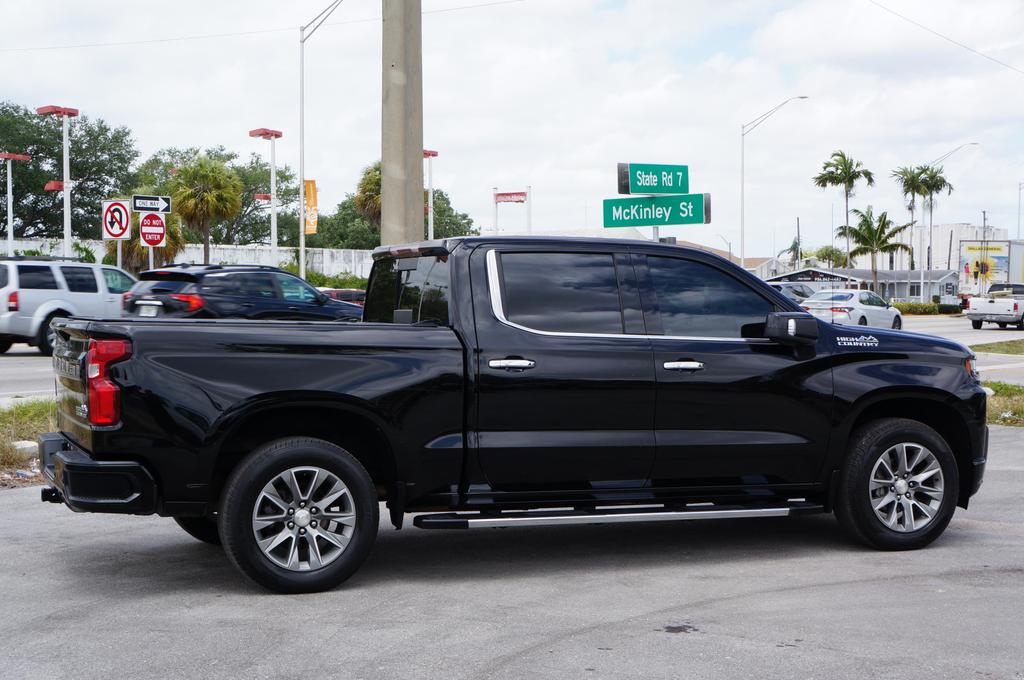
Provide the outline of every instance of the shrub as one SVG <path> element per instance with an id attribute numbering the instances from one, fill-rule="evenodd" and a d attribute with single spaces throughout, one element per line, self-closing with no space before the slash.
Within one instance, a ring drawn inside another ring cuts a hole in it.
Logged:
<path id="1" fill-rule="evenodd" d="M 894 306 L 903 314 L 920 315 L 933 315 L 939 313 L 939 306 L 935 303 L 907 302 L 896 302 Z"/>
<path id="2" fill-rule="evenodd" d="M 346 273 L 334 276 L 307 269 L 306 276 L 306 281 L 310 284 L 316 287 L 335 288 L 350 288 L 365 289 L 368 281 L 366 278 Z M 299 270 L 297 264 L 293 263 L 283 264 L 281 268 L 293 274 L 298 275 Z"/>
<path id="3" fill-rule="evenodd" d="M 962 312 L 962 308 L 958 305 L 954 304 L 938 304 L 938 314 L 958 314 Z"/>

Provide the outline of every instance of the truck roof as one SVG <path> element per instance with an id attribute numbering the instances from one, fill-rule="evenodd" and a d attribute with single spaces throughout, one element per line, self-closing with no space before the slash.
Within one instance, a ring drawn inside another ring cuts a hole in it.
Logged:
<path id="1" fill-rule="evenodd" d="M 560 236 L 539 236 L 529 235 L 507 236 L 481 236 L 464 236 L 388 246 L 380 246 L 373 250 L 372 256 L 374 260 L 389 257 L 406 257 L 435 254 L 448 254 L 462 243 L 470 246 L 482 244 L 568 244 L 601 245 L 628 245 L 649 247 L 653 246 L 692 253 L 697 253 L 725 260 L 710 251 L 677 245 L 634 239 Z"/>

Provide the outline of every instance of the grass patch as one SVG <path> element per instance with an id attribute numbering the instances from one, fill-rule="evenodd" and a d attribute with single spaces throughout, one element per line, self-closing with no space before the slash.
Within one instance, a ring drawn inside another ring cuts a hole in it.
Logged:
<path id="1" fill-rule="evenodd" d="M 987 420 L 989 424 L 994 424 L 1016 426 L 1024 426 L 1024 386 L 1000 382 L 984 382 L 983 385 L 993 390 L 995 394 L 987 399 Z"/>
<path id="2" fill-rule="evenodd" d="M 1016 340 L 971 345 L 971 349 L 977 352 L 981 352 L 1003 354 L 1024 354 L 1024 339 Z"/>
<path id="3" fill-rule="evenodd" d="M 56 430 L 56 402 L 47 400 L 34 400 L 17 403 L 11 408 L 0 410 L 0 468 L 14 468 L 23 466 L 29 460 L 15 452 L 13 445 L 13 441 L 26 440 L 34 441 L 42 433 Z"/>

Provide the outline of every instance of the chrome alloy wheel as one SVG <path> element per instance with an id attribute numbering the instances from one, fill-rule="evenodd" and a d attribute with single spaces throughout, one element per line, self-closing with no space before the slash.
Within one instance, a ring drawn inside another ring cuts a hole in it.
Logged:
<path id="1" fill-rule="evenodd" d="M 869 487 L 870 502 L 876 516 L 886 527 L 901 533 L 917 531 L 927 526 L 938 513 L 942 502 L 944 490 L 942 470 L 938 460 L 930 450 L 920 444 L 907 442 L 891 446 L 880 455 L 873 467 Z"/>
<path id="2" fill-rule="evenodd" d="M 352 537 L 356 521 L 355 509 L 352 497 L 347 487 L 335 474 L 318 467 L 295 467 L 282 472 L 265 485 L 256 500 L 252 518 L 252 527 L 257 544 L 265 556 L 275 564 L 291 571 L 313 571 L 332 563 L 344 552 Z"/>

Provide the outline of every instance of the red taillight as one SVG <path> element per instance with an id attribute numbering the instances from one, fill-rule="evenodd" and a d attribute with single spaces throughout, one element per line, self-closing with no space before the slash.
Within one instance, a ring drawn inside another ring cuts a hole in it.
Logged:
<path id="1" fill-rule="evenodd" d="M 1019 311 L 1018 302 L 1014 302 L 1013 310 L 1016 312 L 1017 311 Z"/>
<path id="2" fill-rule="evenodd" d="M 10 293 L 8 300 L 8 312 L 14 312 L 19 311 L 20 306 L 19 303 L 19 295 L 18 291 L 14 291 Z"/>
<path id="3" fill-rule="evenodd" d="M 196 294 L 171 294 L 170 297 L 175 300 L 186 304 L 186 310 L 184 311 L 191 312 L 196 311 L 203 307 L 204 303 L 202 297 Z"/>
<path id="4" fill-rule="evenodd" d="M 122 306 L 125 311 L 129 310 L 130 302 L 133 294 L 129 291 L 123 293 L 122 300 Z"/>
<path id="5" fill-rule="evenodd" d="M 120 419 L 120 387 L 107 377 L 107 369 L 110 364 L 128 358 L 131 353 L 131 343 L 126 340 L 91 339 L 86 357 L 87 371 L 88 414 L 90 423 L 94 425 L 107 426 L 116 424 Z"/>
<path id="6" fill-rule="evenodd" d="M 853 310 L 851 309 L 853 308 L 837 307 L 833 307 L 830 311 L 834 313 L 848 313 Z"/>

